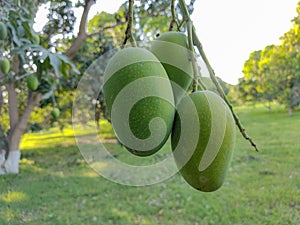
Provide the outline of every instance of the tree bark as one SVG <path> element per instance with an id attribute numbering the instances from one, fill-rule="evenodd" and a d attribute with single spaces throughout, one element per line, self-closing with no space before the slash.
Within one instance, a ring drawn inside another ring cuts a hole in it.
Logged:
<path id="1" fill-rule="evenodd" d="M 8 155 L 6 161 L 5 159 L 6 151 L 0 149 L 0 174 L 13 173 L 18 173 L 19 171 L 20 150 L 19 147 L 22 136 L 25 131 L 31 113 L 36 105 L 41 101 L 42 95 L 38 93 L 33 93 L 29 96 L 27 105 L 21 116 L 19 115 L 17 94 L 14 82 L 10 82 L 6 85 L 6 89 L 8 93 L 9 114 L 10 118 L 10 133 L 7 139 L 8 145 Z M 85 4 L 83 13 L 81 18 L 79 30 L 77 37 L 70 47 L 65 53 L 66 56 L 71 57 L 81 48 L 85 40 L 106 30 L 117 26 L 126 23 L 121 21 L 113 25 L 103 28 L 99 31 L 91 34 L 87 34 L 86 31 L 87 18 L 91 7 L 95 2 L 94 0 L 85 0 Z M 18 56 L 15 56 L 13 62 L 13 69 L 16 75 L 20 74 L 19 73 L 19 63 Z M 2 96 L 2 92 L 0 89 L 0 116 L 1 114 L 1 109 L 3 100 Z"/>
<path id="2" fill-rule="evenodd" d="M 21 138 L 27 126 L 28 121 L 30 117 L 30 115 L 34 108 L 40 101 L 42 97 L 43 96 L 39 93 L 34 93 L 28 98 L 28 102 L 26 107 L 22 115 L 18 121 L 16 126 L 11 130 L 8 140 L 9 140 L 9 151 L 17 149 L 18 151 Z"/>
<path id="3" fill-rule="evenodd" d="M 84 10 L 81 18 L 78 35 L 77 37 L 65 54 L 69 57 L 73 56 L 76 52 L 80 49 L 87 37 L 86 28 L 87 18 L 91 7 L 95 2 L 94 0 L 86 0 L 85 3 Z"/>
<path id="4" fill-rule="evenodd" d="M 292 106 L 291 108 L 289 105 L 288 111 L 288 115 L 291 116 L 293 112 Z"/>
<path id="5" fill-rule="evenodd" d="M 11 129 L 10 133 L 8 137 L 8 155 L 6 161 L 5 158 L 5 152 L 1 149 L 0 156 L 0 176 L 1 174 L 12 173 L 19 173 L 19 165 L 20 155 L 21 155 L 19 147 L 22 136 L 25 131 L 30 115 L 34 108 L 40 101 L 42 97 L 42 95 L 38 93 L 34 93 L 28 98 L 28 102 L 26 107 L 22 115 L 19 119 L 15 121 L 11 119 L 11 124 L 15 125 L 12 129 L 12 126 Z M 10 118 L 12 118 L 16 119 L 13 115 L 14 113 L 10 111 Z M 14 104 L 14 101 L 10 102 Z M 12 100 L 14 100 L 13 97 Z"/>
<path id="6" fill-rule="evenodd" d="M 88 15 L 91 7 L 94 3 L 94 0 L 86 0 L 86 4 L 85 4 L 83 13 L 81 18 L 78 35 L 77 36 L 75 40 L 65 54 L 69 57 L 71 57 L 81 48 L 83 44 L 86 39 L 98 35 L 102 33 L 106 30 L 117 27 L 117 26 L 126 24 L 128 22 L 126 21 L 120 21 L 116 23 L 109 26 L 104 27 L 100 30 L 90 34 L 87 34 L 86 30 L 87 18 Z"/>
<path id="7" fill-rule="evenodd" d="M 18 106 L 17 93 L 15 89 L 15 84 L 12 82 L 10 82 L 6 84 L 6 89 L 8 93 L 8 99 L 9 113 L 10 125 L 10 129 L 13 130 L 18 122 L 19 118 L 18 113 Z"/>

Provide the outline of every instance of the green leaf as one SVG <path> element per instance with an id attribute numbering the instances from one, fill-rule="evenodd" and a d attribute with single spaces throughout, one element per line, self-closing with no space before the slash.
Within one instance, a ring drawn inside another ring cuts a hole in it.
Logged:
<path id="1" fill-rule="evenodd" d="M 22 26 L 23 26 L 25 32 L 25 36 L 28 37 L 32 37 L 32 32 L 33 32 L 31 27 L 29 23 L 26 21 L 27 22 L 22 22 Z"/>
<path id="2" fill-rule="evenodd" d="M 13 25 L 9 23 L 7 26 L 8 26 L 8 27 L 11 31 L 12 36 L 13 40 L 17 46 L 21 46 L 21 43 L 17 35 L 17 33 Z"/>
<path id="3" fill-rule="evenodd" d="M 44 61 L 49 55 L 49 53 L 46 49 L 42 48 L 41 47 L 40 52 L 43 54 L 39 55 L 39 60 Z"/>
<path id="4" fill-rule="evenodd" d="M 75 73 L 79 74 L 80 73 L 79 71 L 73 62 L 66 56 L 61 54 L 57 54 L 57 58 L 58 57 L 64 62 L 70 66 L 71 66 L 71 67 Z"/>
<path id="5" fill-rule="evenodd" d="M 53 53 L 55 54 L 49 54 L 49 58 L 51 66 L 54 68 L 56 76 L 57 75 L 61 74 L 60 73 L 61 64 L 61 60 L 60 60 L 58 56 L 57 58 L 57 54 Z"/>
<path id="6" fill-rule="evenodd" d="M 69 74 L 68 73 L 68 64 L 63 61 L 60 62 L 62 62 L 61 65 L 61 72 L 63 76 L 67 79 Z"/>
<path id="7" fill-rule="evenodd" d="M 48 50 L 47 50 L 41 46 L 39 45 L 31 44 L 31 42 L 28 44 L 24 44 L 19 47 L 14 48 L 11 52 L 12 55 L 19 54 L 30 48 L 35 51 L 39 51 L 48 56 Z M 45 56 L 44 58 L 46 58 Z"/>
<path id="8" fill-rule="evenodd" d="M 50 91 L 42 95 L 42 99 L 46 99 L 50 98 L 53 94 L 53 92 L 51 89 Z"/>
<path id="9" fill-rule="evenodd" d="M 18 36 L 23 37 L 25 34 L 25 30 L 23 26 L 19 24 L 18 29 L 17 27 L 18 35 Z"/>

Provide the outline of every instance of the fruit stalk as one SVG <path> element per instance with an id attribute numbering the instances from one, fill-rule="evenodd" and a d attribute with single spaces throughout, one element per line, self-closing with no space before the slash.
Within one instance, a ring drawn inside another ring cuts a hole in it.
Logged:
<path id="1" fill-rule="evenodd" d="M 257 152 L 259 151 L 257 146 L 250 136 L 246 133 L 245 129 L 242 125 L 238 117 L 235 113 L 231 104 L 226 96 L 217 79 L 216 78 L 215 73 L 207 58 L 202 46 L 202 45 L 196 33 L 195 27 L 192 25 L 192 36 L 189 32 L 188 35 L 188 39 L 192 39 L 194 47 L 195 46 L 196 46 L 202 58 L 208 69 L 212 81 L 216 87 L 218 92 L 220 95 L 224 100 L 229 107 L 231 112 L 232 112 L 235 122 L 240 132 L 246 140 L 248 140 L 253 147 L 254 147 Z M 189 13 L 184 0 L 179 0 L 180 6 L 183 16 L 184 20 L 188 21 L 186 22 L 192 24 L 190 17 Z"/>
<path id="2" fill-rule="evenodd" d="M 194 79 L 193 84 L 193 92 L 197 91 L 199 76 L 200 78 L 199 73 L 198 66 L 196 61 L 195 52 L 193 44 L 192 33 L 192 27 L 193 25 L 190 19 L 189 18 L 187 22 L 188 40 L 190 51 L 191 57 L 193 68 Z"/>
<path id="3" fill-rule="evenodd" d="M 197 65 L 195 58 L 195 52 L 193 44 L 192 35 L 192 29 L 191 29 L 193 25 L 191 20 L 186 6 L 184 1 L 179 1 L 180 7 L 183 12 L 183 21 L 186 21 L 187 25 L 188 37 L 188 42 L 190 53 L 190 57 L 192 62 L 194 78 L 193 83 L 193 92 L 197 91 L 198 81 L 199 73 Z"/>
<path id="4" fill-rule="evenodd" d="M 128 40 L 130 40 L 131 45 L 134 47 L 138 46 L 136 44 L 136 43 L 133 32 L 132 33 L 133 21 L 133 10 L 134 0 L 129 0 L 128 12 L 127 17 L 127 27 L 125 32 L 125 36 L 124 40 L 122 44 L 122 48 L 124 48 Z"/>
<path id="5" fill-rule="evenodd" d="M 171 11 L 172 19 L 170 23 L 169 30 L 170 31 L 172 31 L 174 27 L 174 25 L 175 23 L 177 27 L 177 31 L 179 31 L 179 26 L 178 22 L 176 18 L 175 5 L 175 0 L 172 0 L 171 3 Z"/>
<path id="6" fill-rule="evenodd" d="M 193 38 L 195 46 L 196 46 L 201 56 L 207 67 L 211 78 L 213 82 L 216 87 L 218 92 L 224 100 L 229 107 L 232 113 L 237 126 L 240 132 L 246 140 L 248 140 L 253 147 L 254 147 L 257 152 L 259 151 L 257 145 L 252 139 L 246 132 L 245 129 L 241 123 L 239 119 L 239 118 L 234 111 L 232 106 L 225 94 L 218 81 L 216 78 L 215 73 L 208 60 L 204 51 L 202 47 L 202 45 L 197 36 L 195 32 L 195 29 L 193 29 L 193 34 L 194 38 Z"/>

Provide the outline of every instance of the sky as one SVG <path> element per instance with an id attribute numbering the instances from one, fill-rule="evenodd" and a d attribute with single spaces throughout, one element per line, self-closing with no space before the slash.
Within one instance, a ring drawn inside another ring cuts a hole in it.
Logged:
<path id="1" fill-rule="evenodd" d="M 228 83 L 237 84 L 239 78 L 243 76 L 242 70 L 244 63 L 248 58 L 251 52 L 262 49 L 267 45 L 280 43 L 279 38 L 292 27 L 291 20 L 296 14 L 296 8 L 298 0 L 205 0 L 196 0 L 194 7 L 194 11 L 191 17 L 196 28 L 197 34 L 203 46 L 203 48 L 217 76 Z M 90 19 L 98 12 L 105 11 L 113 14 L 125 0 L 97 0 L 96 4 L 92 6 L 89 16 Z M 46 13 L 41 9 L 37 17 L 39 22 L 35 26 L 36 31 L 43 26 Z M 75 12 L 79 22 L 82 11 L 77 9 Z M 204 76 L 209 76 L 205 69 L 202 72 Z"/>

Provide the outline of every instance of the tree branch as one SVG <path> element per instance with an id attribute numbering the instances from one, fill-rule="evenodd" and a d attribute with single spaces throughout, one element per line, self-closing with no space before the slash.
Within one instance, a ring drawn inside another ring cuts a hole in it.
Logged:
<path id="1" fill-rule="evenodd" d="M 94 0 L 86 0 L 85 3 L 84 9 L 80 22 L 79 30 L 77 38 L 75 40 L 65 54 L 69 57 L 73 56 L 81 47 L 83 43 L 86 39 L 87 38 L 86 29 L 87 18 L 91 7 L 95 2 Z"/>
<path id="2" fill-rule="evenodd" d="M 217 89 L 217 90 L 220 95 L 224 100 L 229 107 L 231 111 L 237 126 L 238 127 L 240 132 L 246 140 L 248 140 L 253 147 L 254 147 L 256 151 L 259 151 L 256 144 L 247 134 L 238 117 L 235 113 L 231 104 L 227 98 L 215 75 L 215 73 L 207 58 L 205 53 L 202 47 L 202 45 L 196 33 L 195 28 L 196 27 L 192 26 L 192 35 L 193 43 L 197 48 L 202 58 L 208 69 L 210 76 L 210 77 Z M 184 0 L 179 0 L 179 1 L 184 19 L 188 22 L 190 21 L 190 18 L 188 10 L 186 4 Z"/>
<path id="3" fill-rule="evenodd" d="M 179 31 L 179 26 L 178 22 L 176 18 L 175 5 L 175 0 L 171 0 L 171 13 L 172 17 L 169 27 L 169 31 L 172 31 L 174 27 L 174 25 L 175 23 L 177 27 L 177 31 Z"/>
<path id="4" fill-rule="evenodd" d="M 98 31 L 87 35 L 87 38 L 92 38 L 90 37 L 96 36 L 100 34 L 109 29 L 115 28 L 115 27 L 126 24 L 128 22 L 126 21 L 120 21 L 120 22 L 104 27 Z"/>
<path id="5" fill-rule="evenodd" d="M 193 40 L 193 24 L 190 18 L 190 16 L 187 8 L 185 4 L 181 1 L 179 2 L 182 12 L 183 10 L 183 21 L 185 21 L 187 25 L 188 39 L 188 43 L 191 56 L 194 77 L 193 82 L 193 92 L 197 91 L 199 79 L 200 77 L 198 66 L 196 61 L 196 57 Z M 205 85 L 201 82 L 200 83 L 201 87 L 205 89 L 206 89 Z"/>
<path id="6" fill-rule="evenodd" d="M 211 79 L 216 87 L 218 92 L 224 100 L 229 107 L 231 111 L 237 126 L 240 132 L 246 140 L 248 140 L 253 147 L 254 147 L 257 152 L 259 151 L 257 146 L 255 142 L 252 139 L 246 132 L 238 117 L 234 111 L 232 106 L 224 92 L 221 86 L 216 78 L 215 73 L 208 60 L 203 50 L 202 45 L 196 34 L 195 29 L 194 27 L 193 30 L 194 43 L 198 50 L 200 54 L 208 69 Z"/>

